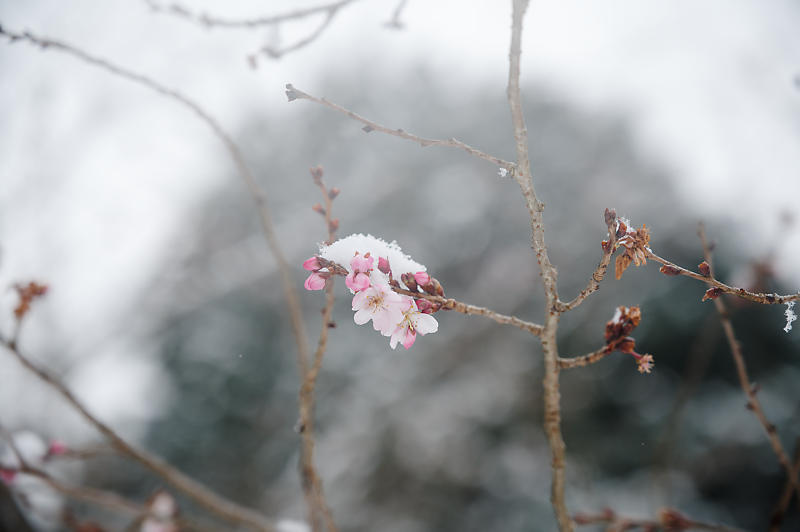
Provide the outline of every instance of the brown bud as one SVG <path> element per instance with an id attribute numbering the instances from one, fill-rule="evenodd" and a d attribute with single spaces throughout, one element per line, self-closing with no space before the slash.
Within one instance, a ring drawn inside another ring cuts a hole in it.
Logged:
<path id="1" fill-rule="evenodd" d="M 663 274 L 670 276 L 673 276 L 680 275 L 681 271 L 679 268 L 669 265 L 663 265 L 660 269 L 659 271 Z"/>
<path id="2" fill-rule="evenodd" d="M 337 218 L 330 221 L 329 228 L 330 232 L 335 232 L 339 227 L 339 219 Z"/>
<path id="3" fill-rule="evenodd" d="M 700 273 L 700 274 L 706 277 L 710 276 L 710 268 L 709 264 L 705 261 L 703 261 L 698 265 L 698 269 Z"/>
<path id="4" fill-rule="evenodd" d="M 627 232 L 627 226 L 623 221 L 619 221 L 619 224 L 616 233 L 617 238 L 624 236 Z"/>
<path id="5" fill-rule="evenodd" d="M 325 214 L 325 210 L 323 206 L 322 208 L 322 204 L 317 203 L 312 206 L 312 210 L 324 216 Z"/>
<path id="6" fill-rule="evenodd" d="M 335 187 L 333 187 L 333 188 L 329 190 L 328 195 L 331 200 L 335 199 L 340 193 L 341 192 L 339 188 Z"/>
<path id="7" fill-rule="evenodd" d="M 724 291 L 720 288 L 715 287 L 707 290 L 701 300 L 703 302 L 710 299 L 716 299 Z"/>
<path id="8" fill-rule="evenodd" d="M 318 165 L 318 166 L 310 168 L 310 172 L 315 183 L 320 184 L 324 173 L 323 168 L 323 167 Z"/>
<path id="9" fill-rule="evenodd" d="M 361 128 L 365 133 L 369 133 L 375 129 L 373 127 L 369 125 L 365 125 L 365 126 Z"/>
<path id="10" fill-rule="evenodd" d="M 430 282 L 423 286 L 422 288 L 425 292 L 430 294 L 439 296 L 444 298 L 444 292 L 442 287 L 440 283 L 435 278 L 431 277 Z"/>
<path id="11" fill-rule="evenodd" d="M 418 285 L 412 273 L 402 273 L 401 278 L 402 282 L 407 286 L 409 290 L 414 292 L 418 291 Z"/>
<path id="12" fill-rule="evenodd" d="M 624 353 L 630 353 L 634 352 L 635 348 L 635 340 L 630 337 L 624 337 L 617 345 L 617 350 Z"/>
<path id="13" fill-rule="evenodd" d="M 604 214 L 604 220 L 607 226 L 611 225 L 612 224 L 616 221 L 617 215 L 616 211 L 614 209 L 610 209 L 606 208 Z"/>

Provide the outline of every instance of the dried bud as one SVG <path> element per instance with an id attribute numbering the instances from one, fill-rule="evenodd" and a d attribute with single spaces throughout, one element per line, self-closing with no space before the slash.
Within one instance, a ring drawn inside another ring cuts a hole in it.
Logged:
<path id="1" fill-rule="evenodd" d="M 312 206 L 312 210 L 324 216 L 325 214 L 325 210 L 323 206 L 322 208 L 322 204 L 317 203 Z"/>
<path id="2" fill-rule="evenodd" d="M 388 259 L 383 257 L 379 257 L 378 262 L 378 269 L 383 273 L 388 275 L 391 271 L 390 265 Z"/>
<path id="3" fill-rule="evenodd" d="M 616 347 L 620 352 L 627 353 L 633 353 L 635 349 L 635 340 L 630 337 L 625 337 L 621 340 L 620 340 Z"/>
<path id="4" fill-rule="evenodd" d="M 335 187 L 334 187 L 329 190 L 328 195 L 331 200 L 335 199 L 340 193 L 341 192 L 339 188 Z"/>
<path id="5" fill-rule="evenodd" d="M 329 226 L 329 230 L 330 232 L 334 232 L 338 230 L 339 226 L 339 219 L 337 218 L 332 220 L 331 219 Z"/>
<path id="6" fill-rule="evenodd" d="M 626 234 L 627 232 L 627 226 L 624 222 L 620 220 L 619 223 L 616 233 L 616 236 L 619 238 Z"/>
<path id="7" fill-rule="evenodd" d="M 705 301 L 711 299 L 715 299 L 724 291 L 720 288 L 715 287 L 707 290 L 704 295 L 701 301 Z"/>
<path id="8" fill-rule="evenodd" d="M 30 306 L 33 300 L 46 294 L 48 290 L 48 286 L 34 282 L 30 282 L 26 285 L 17 284 L 14 287 L 18 294 L 19 298 L 19 302 L 14 310 L 15 317 L 20 321 L 30 309 Z"/>
<path id="9" fill-rule="evenodd" d="M 324 172 L 322 166 L 318 166 L 310 168 L 310 172 L 315 183 L 317 184 L 321 184 L 321 180 L 323 176 Z"/>
<path id="10" fill-rule="evenodd" d="M 601 246 L 604 252 L 606 253 L 610 253 L 611 251 L 611 247 L 609 241 L 605 240 L 604 239 L 601 243 Z"/>
<path id="11" fill-rule="evenodd" d="M 674 266 L 668 265 L 663 265 L 660 269 L 659 271 L 663 274 L 670 276 L 675 276 L 680 275 L 681 271 L 680 269 Z"/>
<path id="12" fill-rule="evenodd" d="M 402 282 L 407 286 L 409 290 L 414 292 L 418 291 L 418 285 L 415 279 L 413 274 L 409 273 L 402 273 L 401 278 Z"/>
<path id="13" fill-rule="evenodd" d="M 440 283 L 434 278 L 430 276 L 430 282 L 423 286 L 422 285 L 422 289 L 427 293 L 432 295 L 436 295 L 444 298 L 444 292 L 442 287 Z"/>
<path id="14" fill-rule="evenodd" d="M 708 277 L 710 276 L 710 268 L 709 264 L 705 261 L 703 261 L 698 265 L 698 269 L 701 275 Z"/>
<path id="15" fill-rule="evenodd" d="M 606 208 L 604 214 L 604 220 L 607 226 L 611 225 L 615 222 L 617 218 L 617 214 L 615 210 Z"/>

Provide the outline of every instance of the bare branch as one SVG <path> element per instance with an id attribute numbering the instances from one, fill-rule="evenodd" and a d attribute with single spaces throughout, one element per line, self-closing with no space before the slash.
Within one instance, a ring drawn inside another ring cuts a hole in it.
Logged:
<path id="1" fill-rule="evenodd" d="M 607 346 L 585 355 L 569 358 L 558 358 L 558 364 L 560 369 L 569 369 L 579 367 L 584 367 L 590 365 L 599 361 L 611 354 L 614 350 L 609 350 Z"/>
<path id="2" fill-rule="evenodd" d="M 605 220 L 608 230 L 609 240 L 603 243 L 603 254 L 600 262 L 594 271 L 588 284 L 575 298 L 566 303 L 559 300 L 557 303 L 557 308 L 559 312 L 567 312 L 577 307 L 590 295 L 599 289 L 600 285 L 605 276 L 612 257 L 617 239 L 616 234 L 616 212 L 612 210 L 606 209 L 605 214 Z"/>
<path id="3" fill-rule="evenodd" d="M 219 27 L 226 28 L 244 28 L 251 29 L 278 24 L 285 22 L 304 18 L 325 12 L 329 16 L 344 7 L 358 0 L 341 0 L 312 7 L 299 9 L 281 14 L 245 19 L 229 19 L 204 13 L 198 13 L 191 10 L 178 3 L 174 2 L 167 4 L 153 0 L 143 0 L 155 13 L 162 13 L 178 17 L 188 21 L 204 25 L 209 28 Z"/>
<path id="4" fill-rule="evenodd" d="M 780 498 L 770 518 L 770 532 L 779 532 L 785 515 L 790 505 L 792 495 L 795 491 L 795 487 L 790 478 L 787 478 Z M 794 460 L 792 468 L 796 476 L 800 471 L 800 438 L 797 438 L 795 444 Z M 798 505 L 800 505 L 800 492 L 798 492 Z"/>
<path id="5" fill-rule="evenodd" d="M 551 500 L 559 527 L 564 532 L 572 532 L 573 526 L 566 507 L 564 491 L 565 447 L 560 425 L 561 421 L 557 340 L 556 336 L 559 318 L 556 268 L 550 262 L 545 242 L 543 217 L 544 203 L 539 200 L 534 189 L 530 166 L 527 129 L 524 118 L 520 90 L 520 65 L 523 18 L 528 6 L 528 0 L 513 0 L 512 26 L 509 56 L 509 73 L 507 93 L 516 142 L 517 166 L 513 176 L 520 188 L 529 213 L 531 228 L 531 242 L 540 268 L 546 296 L 546 320 L 541 337 L 544 359 L 544 426 L 551 452 L 551 465 L 552 475 Z"/>
<path id="6" fill-rule="evenodd" d="M 454 138 L 443 140 L 425 138 L 407 132 L 402 129 L 392 129 L 370 120 L 324 98 L 318 98 L 296 88 L 291 84 L 286 84 L 286 95 L 290 102 L 299 99 L 309 100 L 339 112 L 365 125 L 362 129 L 366 132 L 376 131 L 408 140 L 419 144 L 423 147 L 434 146 L 443 146 L 461 149 L 472 155 L 492 163 L 510 172 L 514 171 L 515 165 L 510 162 L 497 158 Z"/>
<path id="7" fill-rule="evenodd" d="M 246 162 L 238 146 L 215 118 L 198 104 L 181 93 L 165 86 L 145 76 L 120 67 L 103 59 L 98 58 L 68 44 L 55 40 L 38 37 L 28 32 L 16 33 L 6 30 L 0 26 L 0 35 L 6 35 L 12 43 L 18 40 L 26 41 L 43 49 L 53 49 L 61 51 L 122 78 L 126 79 L 156 92 L 189 109 L 204 122 L 208 125 L 225 146 L 256 205 L 264 233 L 269 247 L 278 264 L 285 297 L 289 311 L 294 336 L 298 345 L 298 363 L 304 375 L 306 370 L 309 350 L 304 323 L 302 316 L 293 278 L 286 259 L 278 241 L 268 204 L 266 192 L 261 188 Z"/>
<path id="8" fill-rule="evenodd" d="M 303 441 L 301 451 L 301 480 L 309 510 L 309 522 L 314 532 L 324 530 L 319 521 L 320 515 L 325 523 L 325 528 L 330 532 L 337 531 L 330 508 L 325 498 L 321 479 L 315 468 L 313 459 L 314 445 L 314 409 L 316 381 L 321 368 L 324 354 L 326 350 L 329 332 L 332 325 L 332 312 L 335 301 L 334 280 L 332 277 L 326 284 L 326 303 L 322 313 L 322 321 L 318 344 L 311 368 L 304 374 L 300 392 L 300 429 Z M 338 222 L 332 219 L 332 195 L 322 180 L 322 169 L 318 167 L 310 171 L 322 193 L 324 204 L 324 213 L 329 243 L 334 242 Z"/>
<path id="9" fill-rule="evenodd" d="M 498 323 L 503 324 L 511 325 L 528 332 L 536 336 L 541 336 L 543 329 L 541 325 L 523 320 L 514 316 L 509 316 L 501 314 L 487 308 L 477 306 L 464 303 L 451 298 L 447 298 L 413 291 L 400 288 L 392 287 L 392 291 L 419 299 L 424 299 L 442 304 L 442 309 L 450 310 L 469 315 L 477 315 L 484 316 Z"/>
<path id="10" fill-rule="evenodd" d="M 666 273 L 670 275 L 680 275 L 689 277 L 705 283 L 715 288 L 719 289 L 720 293 L 727 293 L 749 301 L 764 304 L 784 304 L 792 301 L 796 301 L 800 300 L 800 292 L 795 294 L 785 295 L 757 293 L 750 292 L 742 288 L 733 287 L 719 281 L 713 275 L 705 276 L 677 265 L 649 251 L 646 257 L 661 263 L 667 270 L 662 269 L 662 273 Z"/>
<path id="11" fill-rule="evenodd" d="M 248 508 L 242 506 L 221 496 L 175 468 L 160 458 L 139 449 L 122 438 L 117 432 L 94 416 L 61 381 L 23 355 L 16 344 L 0 337 L 0 344 L 10 351 L 23 366 L 51 388 L 58 392 L 67 403 L 109 440 L 119 452 L 136 460 L 168 483 L 194 500 L 209 511 L 229 521 L 261 531 L 273 531 L 274 529 L 267 518 Z"/>
<path id="12" fill-rule="evenodd" d="M 714 303 L 719 314 L 725 335 L 731 349 L 741 387 L 748 399 L 747 408 L 752 410 L 764 429 L 779 462 L 786 471 L 789 479 L 795 490 L 800 491 L 798 484 L 798 471 L 793 467 L 777 433 L 776 427 L 768 420 L 759 400 L 755 389 L 749 378 L 740 343 L 736 339 L 734 330 L 726 306 L 720 297 L 714 298 Z M 703 248 L 705 260 L 708 265 L 711 279 L 714 275 L 712 257 L 706 238 L 704 227 L 700 224 L 698 232 Z"/>
<path id="13" fill-rule="evenodd" d="M 404 23 L 400 20 L 403 11 L 407 4 L 407 0 L 399 0 L 394 10 L 391 18 L 385 25 L 386 27 L 399 30 L 404 28 Z"/>

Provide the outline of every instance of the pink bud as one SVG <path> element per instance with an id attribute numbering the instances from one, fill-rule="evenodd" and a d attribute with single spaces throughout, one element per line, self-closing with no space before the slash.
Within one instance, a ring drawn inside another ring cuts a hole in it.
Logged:
<path id="1" fill-rule="evenodd" d="M 323 267 L 322 266 L 317 256 L 308 259 L 303 262 L 303 268 L 308 271 L 316 271 Z"/>
<path id="2" fill-rule="evenodd" d="M 373 267 L 374 258 L 368 254 L 363 256 L 358 255 L 354 256 L 351 262 L 352 271 L 357 273 L 358 272 L 368 273 Z"/>
<path id="3" fill-rule="evenodd" d="M 358 292 L 366 289 L 370 287 L 371 283 L 369 278 L 367 274 L 359 272 L 350 272 L 346 277 L 345 282 L 348 288 L 352 289 L 353 291 Z"/>
<path id="4" fill-rule="evenodd" d="M 59 440 L 52 440 L 49 448 L 47 452 L 47 456 L 57 456 L 65 454 L 68 452 L 68 448 L 66 444 Z"/>
<path id="5" fill-rule="evenodd" d="M 312 272 L 309 276 L 305 281 L 304 286 L 306 289 L 311 291 L 316 290 L 320 290 L 325 287 L 326 279 L 321 274 L 317 272 Z"/>
<path id="6" fill-rule="evenodd" d="M 389 274 L 391 270 L 390 265 L 388 259 L 383 257 L 379 257 L 378 265 L 378 269 L 383 273 L 385 274 Z"/>
<path id="7" fill-rule="evenodd" d="M 433 313 L 433 304 L 429 301 L 425 299 L 417 299 L 416 302 L 418 310 L 422 313 L 429 314 Z"/>
<path id="8" fill-rule="evenodd" d="M 4 468 L 0 468 L 0 480 L 7 484 L 11 484 L 16 477 L 17 471 L 13 469 Z"/>
<path id="9" fill-rule="evenodd" d="M 423 285 L 423 286 L 429 283 L 431 278 L 430 275 L 425 272 L 418 272 L 413 275 L 415 280 L 419 285 Z"/>

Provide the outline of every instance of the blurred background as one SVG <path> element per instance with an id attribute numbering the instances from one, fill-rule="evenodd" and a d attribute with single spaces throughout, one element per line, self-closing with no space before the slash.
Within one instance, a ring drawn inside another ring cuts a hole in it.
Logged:
<path id="1" fill-rule="evenodd" d="M 14 282 L 37 280 L 50 284 L 49 296 L 36 304 L 21 333 L 23 350 L 58 373 L 95 414 L 124 434 L 220 492 L 277 519 L 304 519 L 305 511 L 298 475 L 296 351 L 273 258 L 262 235 L 253 203 L 219 140 L 191 113 L 165 98 L 65 55 L 3 40 L 0 56 L 0 324 L 6 334 L 13 324 Z M 321 200 L 307 168 L 322 164 L 327 184 L 343 190 L 333 205 L 342 236 L 361 231 L 394 241 L 443 283 L 447 296 L 540 322 L 543 296 L 529 242 L 529 221 L 517 186 L 490 164 L 453 149 L 428 148 L 361 129 L 358 123 L 306 101 L 285 102 L 284 83 L 329 99 L 386 125 L 434 138 L 455 137 L 509 161 L 515 158 L 506 91 L 511 2 L 408 1 L 400 17 L 403 29 L 387 27 L 398 2 L 362 0 L 343 7 L 316 41 L 277 60 L 258 51 L 265 46 L 289 46 L 313 32 L 321 17 L 254 29 L 205 28 L 136 0 L 11 2 L 0 0 L 0 26 L 66 41 L 179 90 L 206 108 L 236 139 L 266 192 L 282 246 L 293 265 L 312 343 L 319 329 L 322 294 L 302 291 L 302 264 L 327 234 L 311 205 Z M 564 300 L 578 294 L 600 258 L 606 206 L 651 229 L 653 251 L 688 268 L 703 260 L 696 225 L 702 220 L 714 241 L 718 277 L 734 285 L 783 293 L 800 290 L 800 149 L 800 6 L 794 1 L 597 2 L 538 0 L 527 11 L 522 70 L 535 185 L 546 206 L 547 238 Z M 439 313 L 439 332 L 395 352 L 371 328 L 353 326 L 348 293 L 338 282 L 335 321 L 318 386 L 317 463 L 337 522 L 342 530 L 425 531 L 552 530 L 549 454 L 541 423 L 541 349 L 526 333 L 476 317 Z M 561 378 L 567 458 L 567 498 L 570 511 L 597 512 L 605 507 L 642 518 L 670 505 L 696 518 L 763 530 L 783 488 L 784 475 L 745 399 L 713 305 L 699 302 L 705 287 L 689 279 L 665 277 L 650 263 L 607 281 L 582 307 L 562 318 L 559 339 L 562 355 L 579 355 L 602 346 L 604 326 L 618 305 L 641 305 L 644 320 L 635 333 L 638 349 L 655 355 L 655 372 L 640 376 L 632 359 L 618 353 L 593 366 L 566 371 Z M 800 434 L 800 332 L 783 333 L 785 308 L 728 302 L 760 400 L 790 454 Z M 100 437 L 6 353 L 0 357 L 0 422 L 7 430 L 63 440 L 75 450 L 98 445 Z M 63 478 L 145 500 L 161 483 L 125 460 L 105 457 L 54 464 Z M 234 19 L 284 13 L 314 2 L 187 2 L 185 7 Z M 60 529 L 62 502 L 28 485 L 31 520 L 42 530 Z M 120 530 L 126 521 L 96 508 L 70 503 L 77 515 Z M 787 515 L 784 531 L 800 528 L 796 507 Z"/>

